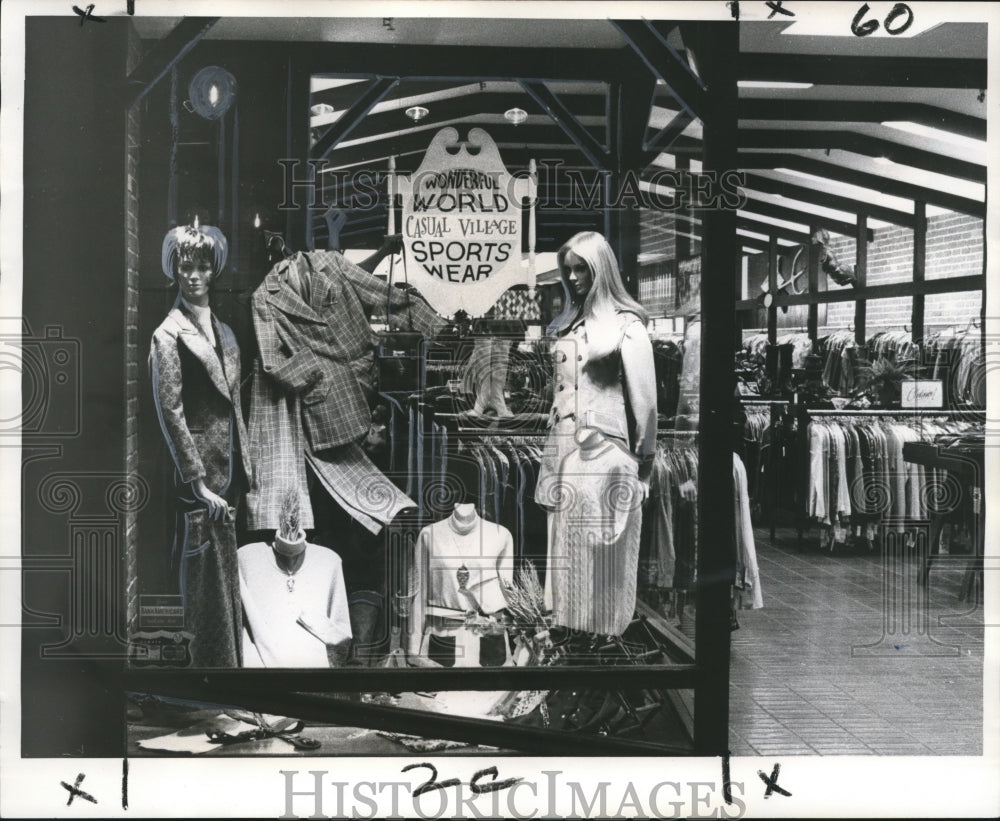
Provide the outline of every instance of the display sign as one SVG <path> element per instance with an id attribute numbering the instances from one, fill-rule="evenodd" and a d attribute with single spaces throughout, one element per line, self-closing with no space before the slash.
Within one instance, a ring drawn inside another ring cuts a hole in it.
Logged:
<path id="1" fill-rule="evenodd" d="M 448 127 L 435 134 L 418 170 L 410 177 L 397 176 L 395 183 L 402 200 L 402 237 L 408 262 L 407 279 L 439 314 L 452 317 L 459 309 L 476 318 L 485 314 L 505 290 L 527 282 L 527 271 L 522 266 L 522 209 L 534 200 L 535 181 L 509 174 L 492 139 L 483 129 L 471 128 L 467 140 L 461 141 L 457 129 Z"/>
<path id="2" fill-rule="evenodd" d="M 917 409 L 924 408 L 943 408 L 943 380 L 906 380 L 901 383 L 901 407 L 905 409 L 913 408 Z"/>

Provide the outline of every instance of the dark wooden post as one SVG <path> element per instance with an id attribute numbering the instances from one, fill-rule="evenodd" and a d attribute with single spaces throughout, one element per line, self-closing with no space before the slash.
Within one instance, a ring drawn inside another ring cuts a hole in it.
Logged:
<path id="1" fill-rule="evenodd" d="M 819 258 L 818 249 L 811 240 L 818 228 L 814 225 L 810 225 L 807 243 L 808 275 L 808 293 L 813 296 L 819 292 Z M 808 305 L 807 326 L 807 332 L 810 340 L 815 342 L 818 336 L 818 304 L 814 302 Z"/>
<path id="2" fill-rule="evenodd" d="M 702 325 L 700 376 L 699 497 L 698 501 L 699 535 L 696 629 L 698 680 L 695 698 L 695 744 L 698 755 L 724 755 L 728 748 L 730 627 L 729 620 L 730 590 L 734 574 L 734 524 L 732 498 L 732 419 L 735 384 L 729 341 L 736 321 L 734 287 L 725 280 L 733 275 L 733 262 L 739 253 L 735 210 L 719 207 L 703 211 L 701 299 Z M 702 49 L 696 56 L 708 89 L 706 110 L 700 112 L 704 127 L 703 169 L 720 174 L 737 167 L 737 94 L 738 24 L 726 22 L 698 24 Z"/>
<path id="3" fill-rule="evenodd" d="M 777 306 L 773 301 L 777 293 L 778 283 L 778 251 L 777 238 L 772 234 L 768 239 L 768 292 L 772 298 L 772 303 L 767 309 L 767 334 L 769 343 L 775 345 L 777 341 Z"/>
<path id="4" fill-rule="evenodd" d="M 864 289 L 866 282 L 868 249 L 867 240 L 867 218 L 865 214 L 859 213 L 857 217 L 856 230 L 856 263 L 855 267 L 856 275 L 856 289 Z M 866 340 L 866 299 L 857 299 L 855 305 L 855 317 L 854 322 L 856 343 L 862 346 Z"/>
<path id="5" fill-rule="evenodd" d="M 919 290 L 925 280 L 927 223 L 926 212 L 926 203 L 922 201 L 915 201 L 914 205 L 915 221 L 913 235 L 913 280 L 918 286 L 912 298 L 911 332 L 913 343 L 921 343 L 924 337 L 925 311 L 925 295 Z"/>
<path id="6" fill-rule="evenodd" d="M 302 178 L 315 178 L 315 169 L 307 163 L 309 156 L 309 114 L 310 72 L 305 61 L 297 60 L 293 57 L 289 59 L 286 98 L 286 159 L 299 160 L 296 172 Z M 295 197 L 296 207 L 286 211 L 285 239 L 287 247 L 294 251 L 306 250 L 307 226 L 311 219 L 309 207 L 314 195 L 300 188 Z"/>
<path id="7" fill-rule="evenodd" d="M 640 249 L 640 204 L 638 200 L 638 181 L 643 164 L 643 135 L 648 118 L 653 86 L 651 78 L 647 81 L 612 82 L 609 87 L 609 100 L 607 128 L 610 166 L 604 179 L 609 189 L 605 192 L 606 212 L 606 228 L 609 241 L 616 252 L 625 288 L 634 297 L 638 297 L 638 257 Z"/>

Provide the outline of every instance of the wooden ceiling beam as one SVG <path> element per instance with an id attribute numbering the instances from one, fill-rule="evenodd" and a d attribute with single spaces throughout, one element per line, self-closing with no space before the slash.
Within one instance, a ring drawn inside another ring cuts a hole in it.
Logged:
<path id="1" fill-rule="evenodd" d="M 310 153 L 313 158 L 324 158 L 358 126 L 372 108 L 392 90 L 399 82 L 399 77 L 378 77 L 373 80 L 349 109 L 339 118 L 327 128 L 317 142 L 311 147 Z"/>
<path id="2" fill-rule="evenodd" d="M 890 121 L 908 121 L 978 140 L 986 140 L 987 122 L 985 118 L 968 115 L 921 103 L 899 102 L 881 102 L 850 100 L 814 100 L 766 99 L 754 97 L 740 99 L 738 109 L 740 119 L 749 120 L 805 121 L 830 122 L 863 122 L 880 123 Z"/>
<path id="3" fill-rule="evenodd" d="M 681 136 L 683 132 L 694 119 L 689 112 L 682 110 L 676 114 L 666 126 L 645 141 L 643 146 L 645 150 L 652 153 L 654 157 L 660 153 L 669 152 Z"/>
<path id="4" fill-rule="evenodd" d="M 894 178 L 857 170 L 846 166 L 798 154 L 743 152 L 739 156 L 739 168 L 744 169 L 768 169 L 787 168 L 845 184 L 854 185 L 892 196 L 916 201 L 921 200 L 950 210 L 984 218 L 986 206 L 982 202 L 958 195 L 905 182 Z M 873 210 L 869 210 L 869 215 L 876 216 Z"/>
<path id="5" fill-rule="evenodd" d="M 746 216 L 737 216 L 737 227 L 758 233 L 807 245 L 811 239 L 808 231 L 804 232 L 798 231 Z"/>
<path id="6" fill-rule="evenodd" d="M 741 149 L 759 148 L 780 150 L 795 149 L 837 149 L 876 158 L 884 157 L 894 162 L 927 171 L 983 184 L 986 180 L 986 166 L 846 130 L 802 129 L 763 129 L 741 128 L 739 139 Z"/>
<path id="7" fill-rule="evenodd" d="M 745 187 L 759 191 L 854 214 L 863 213 L 874 218 L 912 229 L 915 223 L 913 214 L 873 203 L 839 195 L 757 174 L 745 174 Z M 838 232 L 850 236 L 854 236 L 854 231 L 847 232 L 838 230 Z"/>
<path id="8" fill-rule="evenodd" d="M 328 167 L 333 168 L 363 163 L 379 165 L 379 161 L 391 156 L 419 152 L 422 156 L 436 131 L 426 129 L 334 149 L 327 155 Z M 498 145 L 504 144 L 523 147 L 532 144 L 546 145 L 545 149 L 531 149 L 531 154 L 538 160 L 566 157 L 565 136 L 562 130 L 556 125 L 489 126 L 488 132 Z M 460 138 L 466 138 L 469 128 L 476 127 L 473 123 L 458 126 Z M 507 163 L 513 162 L 507 158 L 509 151 L 504 147 L 500 153 Z"/>
<path id="9" fill-rule="evenodd" d="M 483 46 L 347 43 L 288 43 L 281 51 L 301 63 L 309 73 L 344 77 L 376 74 L 414 79 L 445 79 L 465 82 L 526 79 L 547 81 L 554 80 L 607 81 L 628 76 L 621 57 L 628 49 L 489 47 Z"/>
<path id="10" fill-rule="evenodd" d="M 216 17 L 188 17 L 183 18 L 165 37 L 157 41 L 129 75 L 126 80 L 126 109 L 130 108 L 140 101 L 156 84 L 175 65 L 196 46 L 220 18 Z"/>
<path id="11" fill-rule="evenodd" d="M 520 84 L 537 105 L 541 107 L 583 153 L 596 168 L 608 168 L 611 163 L 610 151 L 580 123 L 559 97 L 554 94 L 543 82 L 521 80 Z"/>
<path id="12" fill-rule="evenodd" d="M 987 87 L 987 59 L 923 57 L 896 57 L 783 53 L 740 52 L 740 79 L 750 81 L 811 83 L 817 85 L 861 86 L 895 86 L 915 88 L 960 88 L 983 89 Z"/>
<path id="13" fill-rule="evenodd" d="M 616 28 L 638 57 L 643 61 L 654 76 L 662 80 L 680 105 L 692 118 L 700 116 L 706 109 L 706 86 L 691 70 L 682 56 L 668 44 L 666 34 L 672 26 L 658 26 L 645 20 L 610 20 L 611 24 Z"/>
<path id="14" fill-rule="evenodd" d="M 499 115 L 516 106 L 524 109 L 529 116 L 547 114 L 527 93 L 509 92 L 484 92 L 455 97 L 426 103 L 429 113 L 419 124 L 424 127 L 437 123 L 443 124 L 450 120 L 486 115 Z M 352 139 L 377 138 L 387 132 L 403 130 L 414 125 L 401 108 L 370 114 L 352 132 Z M 606 112 L 606 95 L 573 95 L 567 104 L 576 116 L 604 116 Z M 399 84 L 396 90 L 403 90 L 403 84 Z M 484 126 L 489 131 L 493 126 Z"/>
<path id="15" fill-rule="evenodd" d="M 330 105 L 337 111 L 344 111 L 352 106 L 366 86 L 368 78 L 352 77 L 353 82 L 312 92 L 310 98 L 311 105 L 324 103 Z M 460 82 L 432 80 L 428 81 L 416 81 L 403 77 L 397 87 L 395 97 L 417 97 L 469 85 L 473 81 Z"/>
<path id="16" fill-rule="evenodd" d="M 857 232 L 857 224 L 818 214 L 759 200 L 750 195 L 743 210 L 756 214 L 808 226 L 815 225 L 844 236 L 854 238 Z M 874 230 L 867 229 L 867 238 L 869 242 L 875 241 Z"/>

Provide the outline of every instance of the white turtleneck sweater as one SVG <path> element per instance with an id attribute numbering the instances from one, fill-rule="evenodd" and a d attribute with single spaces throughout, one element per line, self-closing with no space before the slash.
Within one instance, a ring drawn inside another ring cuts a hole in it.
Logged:
<path id="1" fill-rule="evenodd" d="M 425 527 L 418 536 L 415 553 L 416 571 L 415 594 L 411 610 L 409 653 L 418 654 L 424 628 L 440 635 L 452 634 L 456 621 L 462 621 L 470 603 L 459 591 L 457 572 L 463 565 L 470 574 L 465 588 L 474 595 L 484 613 L 494 613 L 507 606 L 500 585 L 501 578 L 510 584 L 513 574 L 513 538 L 508 528 L 481 519 L 474 510 L 464 520 L 461 512 Z"/>
<path id="2" fill-rule="evenodd" d="M 193 316 L 195 321 L 214 348 L 216 345 L 216 339 L 213 326 L 211 319 L 211 310 L 209 306 L 195 306 L 189 302 L 182 296 L 180 299 L 187 311 Z"/>

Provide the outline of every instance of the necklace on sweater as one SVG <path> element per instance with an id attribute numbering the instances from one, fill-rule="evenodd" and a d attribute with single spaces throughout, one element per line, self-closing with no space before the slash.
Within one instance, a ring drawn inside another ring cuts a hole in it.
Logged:
<path id="1" fill-rule="evenodd" d="M 290 593 L 294 592 L 295 584 L 295 580 L 294 576 L 296 571 L 288 570 L 278 565 L 281 570 L 286 574 L 286 587 L 288 592 Z"/>
<path id="2" fill-rule="evenodd" d="M 289 593 L 293 593 L 295 588 L 295 576 L 301 568 L 301 561 L 295 569 L 287 569 L 278 561 L 277 554 L 275 557 L 275 564 L 286 576 L 286 588 Z"/>

